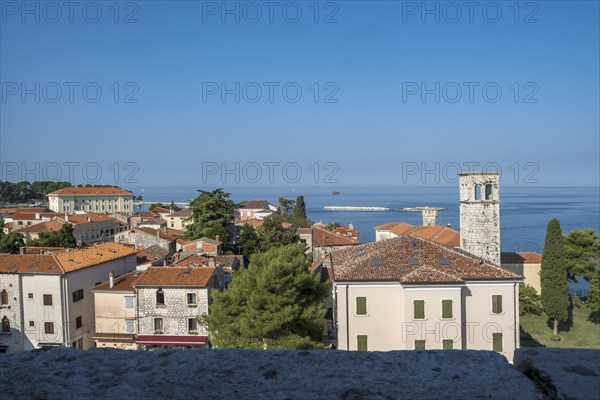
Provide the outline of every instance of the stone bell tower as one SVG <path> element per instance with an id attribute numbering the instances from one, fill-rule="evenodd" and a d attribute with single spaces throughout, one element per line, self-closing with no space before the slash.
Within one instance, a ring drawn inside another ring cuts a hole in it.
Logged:
<path id="1" fill-rule="evenodd" d="M 499 174 L 495 172 L 468 172 L 459 174 L 460 192 L 460 230 L 461 248 L 466 251 L 500 266 L 500 240 L 499 195 Z"/>

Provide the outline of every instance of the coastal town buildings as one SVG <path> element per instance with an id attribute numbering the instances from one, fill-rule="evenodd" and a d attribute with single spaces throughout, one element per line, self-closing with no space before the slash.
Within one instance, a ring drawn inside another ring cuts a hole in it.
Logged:
<path id="1" fill-rule="evenodd" d="M 132 214 L 134 210 L 133 197 L 133 193 L 129 191 L 112 187 L 68 187 L 52 192 L 48 194 L 48 202 L 50 210 L 60 213 L 80 211 L 109 213 L 120 212 L 127 214 Z"/>
<path id="2" fill-rule="evenodd" d="M 84 249 L 66 250 L 36 254 L 3 254 L 0 258 L 0 293 L 6 293 L 7 304 L 2 304 L 0 319 L 4 319 L 7 332 L 0 335 L 0 350 L 8 352 L 58 346 L 86 349 L 95 346 L 92 336 L 94 329 L 94 304 L 90 289 L 105 279 L 111 270 L 117 274 L 123 274 L 136 268 L 136 250 L 116 243 L 105 243 Z"/>

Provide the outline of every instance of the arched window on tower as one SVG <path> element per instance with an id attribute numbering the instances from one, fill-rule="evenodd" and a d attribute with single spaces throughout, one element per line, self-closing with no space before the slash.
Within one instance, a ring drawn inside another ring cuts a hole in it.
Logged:
<path id="1" fill-rule="evenodd" d="M 475 187 L 475 200 L 481 200 L 481 184 L 476 184 Z"/>
<path id="2" fill-rule="evenodd" d="M 8 293 L 6 290 L 2 290 L 2 291 L 0 294 L 0 305 L 8 305 Z"/>
<path id="3" fill-rule="evenodd" d="M 485 200 L 493 200 L 492 195 L 492 184 L 489 184 L 489 183 L 485 185 Z"/>
<path id="4" fill-rule="evenodd" d="M 5 316 L 4 316 L 1 321 L 2 321 L 2 333 L 10 333 L 10 324 L 9 319 Z"/>

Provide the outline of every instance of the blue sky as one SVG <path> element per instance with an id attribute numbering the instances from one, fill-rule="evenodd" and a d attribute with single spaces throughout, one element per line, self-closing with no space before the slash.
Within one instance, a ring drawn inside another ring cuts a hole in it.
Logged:
<path id="1" fill-rule="evenodd" d="M 58 176 L 80 182 L 149 186 L 206 185 L 387 186 L 453 184 L 456 170 L 501 168 L 503 185 L 598 186 L 600 165 L 599 3 L 595 1 L 565 2 L 479 2 L 472 12 L 461 2 L 428 2 L 425 10 L 422 2 L 362 1 L 319 2 L 316 16 L 314 2 L 276 2 L 270 22 L 268 2 L 121 2 L 117 11 L 112 2 L 80 2 L 71 15 L 64 5 L 60 12 L 40 2 L 28 2 L 29 14 L 20 2 L 2 2 L 0 71 L 2 84 L 0 120 L 0 152 L 3 179 L 14 181 Z M 222 85 L 231 92 L 222 97 Z"/>

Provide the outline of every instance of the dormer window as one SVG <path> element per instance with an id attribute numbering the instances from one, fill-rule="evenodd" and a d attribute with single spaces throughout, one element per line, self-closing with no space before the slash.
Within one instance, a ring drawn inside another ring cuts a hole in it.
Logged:
<path id="1" fill-rule="evenodd" d="M 160 288 L 159 288 L 156 293 L 156 305 L 164 305 L 164 291 Z"/>

